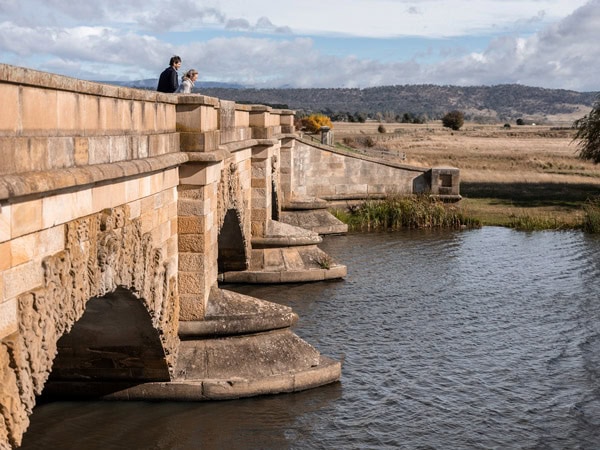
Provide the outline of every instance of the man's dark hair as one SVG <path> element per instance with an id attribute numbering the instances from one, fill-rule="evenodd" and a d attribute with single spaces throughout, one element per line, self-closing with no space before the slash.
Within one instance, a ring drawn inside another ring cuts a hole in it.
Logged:
<path id="1" fill-rule="evenodd" d="M 182 62 L 180 57 L 175 55 L 171 57 L 169 65 L 172 66 L 176 63 Z"/>

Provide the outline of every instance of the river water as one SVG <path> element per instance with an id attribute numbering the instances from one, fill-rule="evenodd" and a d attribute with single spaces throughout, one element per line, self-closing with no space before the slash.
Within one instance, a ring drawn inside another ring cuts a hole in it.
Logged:
<path id="1" fill-rule="evenodd" d="M 577 232 L 520 232 L 495 226 L 477 230 L 459 231 L 407 231 L 326 237 L 321 247 L 349 269 L 346 280 L 279 286 L 227 286 L 223 287 L 292 306 L 301 318 L 295 332 L 328 356 L 343 359 L 342 382 L 299 393 L 223 402 L 169 403 L 57 402 L 36 407 L 23 449 L 497 449 L 600 449 L 600 238 Z"/>

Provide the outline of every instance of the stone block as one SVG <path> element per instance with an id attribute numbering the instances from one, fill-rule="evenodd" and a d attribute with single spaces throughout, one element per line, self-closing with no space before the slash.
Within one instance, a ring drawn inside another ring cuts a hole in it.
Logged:
<path id="1" fill-rule="evenodd" d="M 185 272 L 179 271 L 178 285 L 180 294 L 188 295 L 193 294 L 202 294 L 204 287 L 202 281 L 204 277 L 204 273 L 192 272 Z"/>
<path id="2" fill-rule="evenodd" d="M 88 143 L 88 156 L 89 164 L 96 164 L 109 163 L 111 158 L 110 137 L 90 137 Z"/>
<path id="3" fill-rule="evenodd" d="M 11 238 L 13 238 L 27 234 L 38 230 L 42 228 L 42 200 L 40 199 L 12 204 L 11 217 Z"/>
<path id="4" fill-rule="evenodd" d="M 35 170 L 44 170 L 45 167 L 41 169 L 33 165 L 30 155 L 29 148 L 29 138 L 0 137 L 0 175 L 4 175 L 25 172 Z"/>
<path id="5" fill-rule="evenodd" d="M 107 208 L 110 208 L 112 204 L 112 199 L 111 197 L 112 189 L 111 185 L 99 185 L 92 188 L 92 207 L 95 213 Z"/>
<path id="6" fill-rule="evenodd" d="M 46 165 L 53 169 L 57 169 L 73 167 L 75 165 L 74 154 L 73 139 L 65 137 L 66 138 L 49 138 L 47 142 L 47 156 L 48 160 Z"/>
<path id="7" fill-rule="evenodd" d="M 89 164 L 89 139 L 81 137 L 75 137 L 73 141 L 74 153 L 73 158 L 76 166 L 83 166 Z"/>
<path id="8" fill-rule="evenodd" d="M 31 233 L 17 238 L 10 241 L 10 266 L 13 267 L 33 260 L 36 255 L 36 250 L 38 233 Z"/>
<path id="9" fill-rule="evenodd" d="M 178 228 L 179 234 L 197 234 L 205 232 L 204 226 L 205 228 L 204 216 L 178 216 Z"/>
<path id="10" fill-rule="evenodd" d="M 180 271 L 185 272 L 192 272 L 203 273 L 205 269 L 205 262 L 206 256 L 196 253 L 183 252 L 179 252 L 179 267 Z"/>
<path id="11" fill-rule="evenodd" d="M 281 253 L 281 250 L 277 248 L 278 249 L 264 249 L 264 269 L 270 271 L 277 271 L 284 270 L 285 268 L 284 260 Z"/>
<path id="12" fill-rule="evenodd" d="M 109 189 L 108 193 L 109 197 L 109 207 L 111 208 L 125 204 L 126 202 L 124 183 L 116 183 L 112 184 L 109 184 Z"/>
<path id="13" fill-rule="evenodd" d="M 321 281 L 325 279 L 324 272 L 326 271 L 322 269 L 311 269 L 309 270 L 289 271 L 285 271 L 281 273 L 281 282 L 285 283 L 300 282 L 317 281 Z"/>
<path id="14" fill-rule="evenodd" d="M 143 125 L 142 114 L 142 102 L 136 101 L 132 101 L 130 108 L 131 119 L 132 123 L 132 129 L 137 130 L 141 130 Z"/>
<path id="15" fill-rule="evenodd" d="M 203 216 L 207 214 L 208 210 L 206 207 L 206 202 L 203 200 L 187 199 L 183 198 L 178 200 L 178 215 L 183 217 L 188 216 Z"/>
<path id="16" fill-rule="evenodd" d="M 190 234 L 186 235 L 179 235 L 178 242 L 180 252 L 204 253 L 206 249 L 206 237 L 202 234 Z"/>
<path id="17" fill-rule="evenodd" d="M 137 131 L 142 133 L 153 132 L 155 131 L 156 106 L 155 103 L 146 102 L 142 102 L 141 109 L 142 125 L 142 129 Z"/>
<path id="18" fill-rule="evenodd" d="M 15 298 L 14 298 L 4 302 L 0 301 L 0 340 L 9 335 L 18 331 L 17 303 Z M 0 288 L 1 286 L 1 280 L 0 282 Z"/>
<path id="19" fill-rule="evenodd" d="M 112 136 L 110 139 L 110 161 L 113 162 L 124 161 L 132 158 L 132 150 L 130 144 L 130 140 L 128 136 Z"/>
<path id="20" fill-rule="evenodd" d="M 65 225 L 54 227 L 42 230 L 37 234 L 36 246 L 34 256 L 39 259 L 55 254 L 64 249 L 65 245 Z"/>
<path id="21" fill-rule="evenodd" d="M 179 104 L 176 108 L 177 112 L 176 117 L 176 130 L 182 132 L 201 132 L 207 130 L 207 128 L 203 128 L 201 122 L 202 110 L 202 106 L 198 104 Z"/>
<path id="22" fill-rule="evenodd" d="M 18 86 L 5 84 L 0 84 L 0 98 L 2 98 L 2 108 L 0 108 L 0 135 L 5 133 L 9 134 L 16 133 L 19 126 L 19 105 Z"/>
<path id="23" fill-rule="evenodd" d="M 9 299 L 14 298 L 21 294 L 43 285 L 43 272 L 40 260 L 34 260 L 9 269 L 4 272 L 4 298 Z"/>
<path id="24" fill-rule="evenodd" d="M 57 91 L 30 87 L 22 87 L 21 103 L 22 107 L 21 124 L 22 122 L 22 132 L 25 134 L 32 134 L 42 132 L 51 132 L 55 134 L 58 127 L 57 106 Z"/>
<path id="25" fill-rule="evenodd" d="M 99 100 L 97 97 L 90 95 L 83 95 L 79 97 L 81 116 L 81 122 L 86 132 L 95 132 L 99 130 Z"/>
<path id="26" fill-rule="evenodd" d="M 180 304 L 180 311 L 179 320 L 203 320 L 205 315 L 205 309 L 206 299 L 208 296 L 208 291 L 198 295 L 192 294 L 182 294 L 181 291 L 179 296 Z"/>
<path id="27" fill-rule="evenodd" d="M 0 243 L 0 271 L 6 270 L 11 267 L 11 258 L 12 260 L 11 251 L 11 241 L 8 241 Z M 0 300 L 2 297 L 2 293 L 3 291 L 0 287 Z M 2 277 L 0 274 L 0 286 L 2 283 Z"/>
<path id="28" fill-rule="evenodd" d="M 0 242 L 7 241 L 11 239 L 11 223 L 12 209 L 12 205 L 6 204 L 0 204 Z"/>
<path id="29" fill-rule="evenodd" d="M 73 92 L 61 91 L 57 91 L 57 114 L 58 128 L 61 132 L 66 133 L 80 130 L 82 126 L 80 122 L 81 115 L 79 109 L 78 93 Z"/>

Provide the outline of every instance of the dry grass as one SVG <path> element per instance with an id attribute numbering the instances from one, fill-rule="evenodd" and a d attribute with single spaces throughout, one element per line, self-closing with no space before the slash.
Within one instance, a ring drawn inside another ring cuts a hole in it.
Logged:
<path id="1" fill-rule="evenodd" d="M 383 124 L 387 132 L 382 134 L 377 131 L 379 122 L 363 123 L 334 123 L 335 141 L 339 142 L 360 136 L 370 136 L 377 141 L 374 146 L 361 151 L 407 164 L 424 167 L 451 166 L 460 168 L 462 205 L 477 214 L 489 216 L 489 220 L 482 216 L 484 223 L 504 224 L 510 215 L 529 214 L 564 218 L 565 221 L 576 221 L 581 214 L 582 204 L 586 199 L 600 195 L 600 166 L 577 158 L 577 146 L 573 139 L 573 129 L 548 126 L 515 126 L 466 124 L 460 131 L 453 131 L 442 127 L 440 123 L 419 125 L 403 124 Z"/>

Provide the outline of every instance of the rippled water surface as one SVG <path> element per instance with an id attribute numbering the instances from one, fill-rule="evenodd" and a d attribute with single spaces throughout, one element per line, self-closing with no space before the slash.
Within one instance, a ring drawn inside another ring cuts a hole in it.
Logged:
<path id="1" fill-rule="evenodd" d="M 341 383 L 295 394 L 222 402 L 194 403 L 52 403 L 36 408 L 23 448 L 100 449 L 380 449 L 395 448 L 418 449 L 600 449 L 600 239 L 577 232 L 546 232 L 526 233 L 488 226 L 479 230 L 456 232 L 411 231 L 375 234 L 354 234 L 326 238 L 321 248 L 348 267 L 348 277 L 343 281 L 275 286 L 223 286 L 230 289 L 292 306 L 301 318 L 295 331 L 324 354 L 344 361 Z"/>

